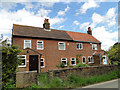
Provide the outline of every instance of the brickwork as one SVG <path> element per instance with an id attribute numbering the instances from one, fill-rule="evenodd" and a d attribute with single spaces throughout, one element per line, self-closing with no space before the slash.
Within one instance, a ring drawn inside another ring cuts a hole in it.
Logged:
<path id="1" fill-rule="evenodd" d="M 62 79 L 62 80 L 66 80 L 69 75 L 72 74 L 76 75 L 77 76 L 85 78 L 88 77 L 95 75 L 99 75 L 98 76 L 109 72 L 115 70 L 117 67 L 118 69 L 118 66 L 108 65 L 106 66 L 99 66 L 85 67 L 76 68 L 68 69 L 54 70 L 49 70 L 48 73 L 49 78 L 58 77 Z"/>
<path id="2" fill-rule="evenodd" d="M 98 50 L 92 50 L 92 44 L 90 43 L 82 43 L 83 45 L 83 49 L 81 50 L 77 50 L 76 47 L 76 43 L 79 43 L 77 42 L 68 41 L 52 40 L 41 39 L 33 38 L 29 38 L 15 37 L 14 35 L 13 40 L 13 44 L 19 46 L 21 50 L 22 50 L 24 51 L 20 54 L 25 55 L 26 55 L 27 59 L 26 61 L 27 61 L 26 67 L 23 67 L 19 68 L 19 71 L 29 71 L 29 55 L 38 55 L 39 57 L 38 61 L 39 60 L 40 62 L 40 58 L 39 54 L 38 54 L 34 52 L 29 50 L 29 53 L 27 53 L 27 50 L 23 49 L 24 47 L 24 40 L 31 40 L 31 48 L 35 50 L 36 51 L 37 51 L 42 54 L 42 59 L 43 57 L 45 61 L 44 65 L 45 63 L 45 67 L 43 68 L 41 68 L 42 73 L 43 72 L 47 72 L 50 69 L 57 69 L 56 65 L 60 64 L 61 60 L 61 58 L 67 58 L 67 61 L 69 61 L 69 65 L 71 64 L 70 62 L 70 58 L 74 57 L 75 59 L 77 54 L 82 54 L 81 58 L 80 56 L 80 62 L 82 62 L 82 57 L 83 56 L 87 57 L 86 58 L 86 62 L 88 62 L 88 56 L 92 56 L 92 54 L 96 51 L 102 50 L 101 49 L 101 44 L 97 44 L 97 46 Z M 44 50 L 37 50 L 37 40 L 42 40 L 44 43 Z M 65 42 L 66 50 L 58 50 L 58 42 Z M 96 60 L 94 64 L 94 65 L 98 65 L 100 61 L 98 60 Z M 39 67 L 40 69 L 40 66 Z"/>
<path id="3" fill-rule="evenodd" d="M 37 82 L 37 72 L 35 71 L 31 71 L 27 72 L 28 71 L 24 72 L 17 72 L 16 75 L 16 87 L 18 88 L 22 88 L 30 86 L 32 84 L 36 84 Z"/>

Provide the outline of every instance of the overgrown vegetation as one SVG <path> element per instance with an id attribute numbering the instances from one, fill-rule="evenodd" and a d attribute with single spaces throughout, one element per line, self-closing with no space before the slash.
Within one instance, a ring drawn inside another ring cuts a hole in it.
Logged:
<path id="1" fill-rule="evenodd" d="M 117 44 L 113 46 L 109 49 L 108 54 L 108 56 L 111 61 L 111 64 L 114 64 L 114 61 L 116 63 L 120 62 L 120 54 L 119 56 L 120 50 L 120 44 Z"/>
<path id="2" fill-rule="evenodd" d="M 75 68 L 80 67 L 88 67 L 90 65 L 86 64 L 78 63 L 75 67 Z"/>
<path id="3" fill-rule="evenodd" d="M 83 55 L 82 54 L 77 54 L 76 57 L 77 64 L 78 63 L 80 62 L 79 58 Z"/>
<path id="4" fill-rule="evenodd" d="M 7 40 L 6 40 L 2 42 L 2 87 L 7 88 L 11 88 L 15 87 L 16 77 L 16 70 L 18 66 L 18 65 L 22 62 L 18 59 L 17 54 L 21 52 L 22 51 L 18 49 L 18 47 L 8 44 L 7 45 Z"/>
<path id="5" fill-rule="evenodd" d="M 32 87 L 29 88 L 75 88 L 84 86 L 96 83 L 110 80 L 119 78 L 118 70 L 115 70 L 108 73 L 109 74 L 104 74 L 100 76 L 95 75 L 97 76 L 92 76 L 88 78 L 82 78 L 81 76 L 81 78 L 73 74 L 70 75 L 66 81 L 62 81 L 61 79 L 57 77 L 57 78 L 48 79 L 47 73 L 41 73 L 38 77 L 38 79 L 39 85 L 34 85 L 36 84 L 30 86 Z"/>

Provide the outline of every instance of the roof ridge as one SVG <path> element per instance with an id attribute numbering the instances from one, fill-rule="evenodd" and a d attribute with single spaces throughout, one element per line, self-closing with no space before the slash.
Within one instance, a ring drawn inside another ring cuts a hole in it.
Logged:
<path id="1" fill-rule="evenodd" d="M 18 26 L 29 27 L 35 28 L 39 28 L 44 29 L 41 27 L 39 27 L 26 25 L 14 24 L 13 23 L 13 27 L 14 25 Z M 86 33 L 76 32 L 72 31 L 62 30 L 54 29 L 50 29 L 52 30 L 63 31 L 68 32 L 79 33 L 84 34 L 88 34 Z"/>

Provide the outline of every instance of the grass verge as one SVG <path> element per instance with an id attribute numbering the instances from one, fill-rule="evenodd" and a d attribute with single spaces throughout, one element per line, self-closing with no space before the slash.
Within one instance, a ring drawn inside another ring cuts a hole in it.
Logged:
<path id="1" fill-rule="evenodd" d="M 30 88 L 75 88 L 84 86 L 97 83 L 100 82 L 108 81 L 110 80 L 119 78 L 119 71 L 117 70 L 115 70 L 108 73 L 109 74 L 104 74 L 100 76 L 94 75 L 96 76 L 92 76 L 88 78 L 89 77 L 85 78 L 80 77 L 73 75 L 75 74 L 72 74 L 68 77 L 66 81 L 63 81 L 59 78 L 57 78 L 59 77 L 50 79 L 49 80 L 48 75 L 47 73 L 41 73 L 38 77 L 38 83 L 39 81 L 38 85 L 34 84 L 33 86 L 32 84 Z"/>

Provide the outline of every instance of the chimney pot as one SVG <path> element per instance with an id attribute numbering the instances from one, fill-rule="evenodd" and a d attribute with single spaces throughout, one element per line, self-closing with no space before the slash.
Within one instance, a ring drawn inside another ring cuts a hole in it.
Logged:
<path id="1" fill-rule="evenodd" d="M 48 29 L 49 31 L 50 27 L 49 19 L 47 19 L 45 18 L 43 26 L 44 29 Z"/>
<path id="2" fill-rule="evenodd" d="M 87 33 L 91 35 L 92 35 L 92 32 L 91 27 L 88 27 L 88 29 Z"/>

